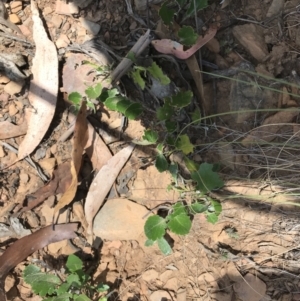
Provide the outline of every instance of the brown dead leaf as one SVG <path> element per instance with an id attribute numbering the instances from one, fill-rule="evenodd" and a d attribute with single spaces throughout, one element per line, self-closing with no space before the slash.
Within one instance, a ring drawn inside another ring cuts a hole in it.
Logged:
<path id="1" fill-rule="evenodd" d="M 27 124 L 25 121 L 21 124 L 19 125 L 15 125 L 7 121 L 3 121 L 1 122 L 0 123 L 0 139 L 6 139 L 14 137 L 19 137 L 17 136 L 25 135 L 27 131 Z"/>
<path id="2" fill-rule="evenodd" d="M 273 115 L 265 119 L 265 120 L 261 126 L 252 130 L 242 141 L 242 144 L 245 146 L 250 145 L 248 144 L 269 142 L 275 139 L 276 135 L 286 123 L 292 122 L 293 118 L 299 114 L 299 108 L 289 109 L 280 111 Z"/>
<path id="3" fill-rule="evenodd" d="M 9 247 L 0 257 L 0 300 L 6 300 L 4 289 L 4 282 L 7 275 L 10 270 L 25 259 L 31 254 L 36 251 L 43 248 L 51 243 L 73 238 L 77 237 L 75 231 L 77 230 L 78 224 L 76 223 L 71 223 L 69 224 L 64 224 L 56 225 L 54 229 L 52 225 L 46 227 L 39 230 L 34 233 L 24 237 L 18 240 Z"/>
<path id="4" fill-rule="evenodd" d="M 61 209 L 70 203 L 74 198 L 77 190 L 77 186 L 78 182 L 77 176 L 80 170 L 83 151 L 88 139 L 88 129 L 86 117 L 86 101 L 82 101 L 81 107 L 78 113 L 77 119 L 76 120 L 73 138 L 72 160 L 71 162 L 70 171 L 72 178 L 71 184 L 65 192 L 57 204 L 55 208 L 54 215 Z"/>
<path id="5" fill-rule="evenodd" d="M 91 184 L 89 191 L 87 195 L 84 209 L 85 211 L 85 215 L 88 225 L 88 234 L 92 234 L 92 230 L 93 220 L 95 215 L 103 203 L 106 196 L 111 188 L 119 173 L 123 166 L 126 162 L 130 156 L 134 148 L 132 144 L 123 149 L 111 158 L 100 170 L 96 176 Z"/>
<path id="6" fill-rule="evenodd" d="M 37 147 L 47 131 L 55 113 L 58 89 L 58 60 L 56 47 L 53 42 L 49 40 L 42 21 L 39 16 L 39 13 L 34 0 L 32 0 L 31 5 L 33 24 L 33 36 L 36 46 L 36 50 L 32 67 L 33 78 L 30 84 L 30 89 L 28 97 L 32 107 L 26 111 L 26 117 L 28 125 L 28 130 L 26 135 L 19 148 L 18 159 L 20 160 L 28 155 Z"/>

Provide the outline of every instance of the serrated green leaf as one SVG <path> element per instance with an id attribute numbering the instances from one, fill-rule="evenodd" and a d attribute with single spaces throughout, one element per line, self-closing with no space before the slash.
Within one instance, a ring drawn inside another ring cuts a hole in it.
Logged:
<path id="1" fill-rule="evenodd" d="M 68 100 L 70 101 L 75 105 L 79 105 L 81 103 L 82 99 L 82 95 L 80 93 L 76 92 L 73 92 L 68 95 Z"/>
<path id="2" fill-rule="evenodd" d="M 159 15 L 163 21 L 166 25 L 170 25 L 172 23 L 175 12 L 174 10 L 167 7 L 167 2 L 164 2 L 159 11 Z"/>
<path id="3" fill-rule="evenodd" d="M 94 103 L 90 102 L 92 101 L 87 101 L 87 107 L 91 108 L 93 112 L 94 111 L 95 113 L 96 109 Z"/>
<path id="4" fill-rule="evenodd" d="M 120 93 L 118 91 L 115 87 L 114 89 L 106 90 L 102 90 L 102 92 L 99 98 L 101 102 L 104 102 L 109 99 L 109 98 L 114 97 Z"/>
<path id="5" fill-rule="evenodd" d="M 57 295 L 60 295 L 69 291 L 70 285 L 69 283 L 64 283 L 60 285 L 60 286 L 56 291 Z"/>
<path id="6" fill-rule="evenodd" d="M 184 204 L 180 202 L 178 202 L 172 206 L 173 211 L 172 214 L 169 215 L 168 218 L 170 220 L 177 216 L 178 215 L 183 214 L 187 215 L 187 213 L 186 208 Z"/>
<path id="7" fill-rule="evenodd" d="M 170 255 L 172 252 L 171 246 L 169 244 L 166 240 L 166 239 L 162 237 L 163 238 L 161 238 L 157 240 L 158 246 L 161 251 L 164 255 Z"/>
<path id="8" fill-rule="evenodd" d="M 79 276 L 80 275 L 73 273 L 75 274 L 72 274 L 68 275 L 67 280 L 66 278 L 67 283 L 75 287 L 80 288 L 82 286 L 82 282 Z"/>
<path id="9" fill-rule="evenodd" d="M 199 109 L 197 107 L 191 115 L 192 120 L 193 122 L 197 121 L 200 122 L 201 120 L 201 113 Z"/>
<path id="10" fill-rule="evenodd" d="M 169 77 L 164 74 L 162 70 L 156 63 L 157 62 L 152 62 L 152 64 L 151 66 L 147 68 L 147 70 L 155 79 L 159 80 L 162 85 L 166 85 L 170 83 L 170 81 Z"/>
<path id="11" fill-rule="evenodd" d="M 182 44 L 187 46 L 191 46 L 195 44 L 198 38 L 198 36 L 197 34 L 191 26 L 184 26 L 178 31 L 178 35 Z"/>
<path id="12" fill-rule="evenodd" d="M 163 154 L 158 154 L 156 158 L 155 165 L 155 166 L 159 172 L 163 172 L 167 170 L 168 170 L 169 163 L 168 162 Z"/>
<path id="13" fill-rule="evenodd" d="M 215 224 L 218 220 L 218 216 L 214 213 L 209 213 L 211 214 L 207 214 L 206 217 L 207 221 L 212 224 Z"/>
<path id="14" fill-rule="evenodd" d="M 175 106 L 179 108 L 182 108 L 190 104 L 192 99 L 193 95 L 192 91 L 188 90 L 189 91 L 181 91 L 179 92 L 175 95 L 171 97 L 171 101 L 170 105 Z"/>
<path id="15" fill-rule="evenodd" d="M 150 246 L 154 245 L 155 241 L 151 240 L 152 239 L 147 239 L 145 243 L 145 246 Z"/>
<path id="16" fill-rule="evenodd" d="M 193 180 L 197 182 L 196 190 L 197 189 L 201 191 L 201 193 L 205 194 L 210 191 L 216 189 L 221 188 L 224 184 L 223 182 L 217 173 L 212 170 L 213 168 L 213 164 L 203 163 L 202 163 L 198 171 L 192 172 L 191 177 Z"/>
<path id="17" fill-rule="evenodd" d="M 110 97 L 105 101 L 104 102 L 105 106 L 109 109 L 115 111 L 117 111 L 117 106 L 120 101 L 124 99 L 122 96 L 112 96 L 114 97 Z"/>
<path id="18" fill-rule="evenodd" d="M 166 128 L 169 133 L 174 132 L 177 128 L 177 122 L 168 120 L 166 120 L 165 123 Z"/>
<path id="19" fill-rule="evenodd" d="M 104 284 L 99 284 L 96 289 L 97 289 L 98 292 L 103 292 L 108 291 L 110 287 L 108 286 L 110 285 Z"/>
<path id="20" fill-rule="evenodd" d="M 144 226 L 144 231 L 147 238 L 152 240 L 155 241 L 158 239 L 163 237 L 165 233 L 165 230 L 167 226 L 165 219 L 157 215 L 153 215 L 148 218 Z"/>
<path id="21" fill-rule="evenodd" d="M 72 255 L 69 255 L 66 263 L 66 267 L 67 267 L 69 271 L 73 273 L 83 269 L 83 263 L 81 259 L 75 255 L 74 254 L 70 254 Z"/>
<path id="22" fill-rule="evenodd" d="M 220 215 L 221 211 L 222 213 L 222 204 L 219 202 L 211 198 L 208 198 L 211 204 L 212 207 L 213 205 L 214 211 L 214 212 L 217 216 Z"/>
<path id="23" fill-rule="evenodd" d="M 169 119 L 174 115 L 174 109 L 170 104 L 166 102 L 163 106 L 163 107 L 158 108 L 156 113 L 157 119 L 161 121 Z"/>
<path id="24" fill-rule="evenodd" d="M 177 140 L 175 145 L 177 149 L 182 151 L 184 154 L 188 154 L 192 152 L 193 152 L 194 147 L 193 144 L 192 145 L 189 138 L 185 133 L 184 135 L 180 135 Z"/>
<path id="25" fill-rule="evenodd" d="M 90 301 L 92 300 L 85 295 L 83 294 L 79 294 L 81 295 L 74 295 L 74 301 Z"/>
<path id="26" fill-rule="evenodd" d="M 49 293 L 54 291 L 55 289 L 61 282 L 60 278 L 55 275 L 49 274 L 48 274 L 41 272 L 39 268 L 33 265 L 28 265 L 24 270 L 23 274 L 24 280 L 26 283 L 31 285 L 33 291 L 41 296 L 45 296 Z"/>
<path id="27" fill-rule="evenodd" d="M 133 120 L 137 118 L 143 111 L 143 108 L 141 104 L 137 103 L 133 103 L 125 110 L 124 114 L 128 119 Z M 118 104 L 117 107 L 118 109 Z"/>
<path id="28" fill-rule="evenodd" d="M 129 107 L 132 103 L 129 99 L 123 97 L 117 104 L 117 111 L 124 114 L 125 112 Z"/>
<path id="29" fill-rule="evenodd" d="M 188 157 L 184 157 L 184 161 L 188 170 L 191 172 L 194 172 L 198 170 L 200 166 L 200 165 L 192 160 L 191 161 Z"/>
<path id="30" fill-rule="evenodd" d="M 192 204 L 191 203 L 190 207 L 189 207 L 192 214 L 201 213 L 205 212 L 208 208 L 208 205 L 202 203 L 196 202 Z"/>
<path id="31" fill-rule="evenodd" d="M 190 218 L 187 214 L 179 214 L 170 219 L 167 225 L 170 230 L 174 233 L 180 235 L 185 235 L 189 233 L 192 225 Z"/>
<path id="32" fill-rule="evenodd" d="M 85 91 L 86 95 L 91 99 L 95 99 L 99 97 L 100 96 L 102 91 L 102 87 L 101 83 L 97 83 L 96 85 L 92 87 L 92 86 L 87 88 Z"/>
<path id="33" fill-rule="evenodd" d="M 146 140 L 151 143 L 154 144 L 157 142 L 158 138 L 158 134 L 157 132 L 150 129 L 144 131 L 144 134 L 142 138 L 145 140 Z"/>
<path id="34" fill-rule="evenodd" d="M 185 17 L 183 18 L 186 19 L 190 17 L 195 15 L 195 11 L 194 0 L 192 0 L 190 3 L 189 9 L 188 7 Z M 208 0 L 195 0 L 196 6 L 196 12 L 197 12 L 202 9 L 207 7 L 208 5 Z"/>
<path id="35" fill-rule="evenodd" d="M 142 90 L 144 90 L 145 86 L 145 82 L 141 75 L 141 71 L 139 69 L 135 69 L 135 70 L 131 72 L 131 75 L 135 83 L 139 85 Z"/>
<path id="36" fill-rule="evenodd" d="M 171 174 L 173 179 L 176 180 L 178 175 L 178 164 L 176 163 L 171 163 L 169 166 L 169 171 Z"/>

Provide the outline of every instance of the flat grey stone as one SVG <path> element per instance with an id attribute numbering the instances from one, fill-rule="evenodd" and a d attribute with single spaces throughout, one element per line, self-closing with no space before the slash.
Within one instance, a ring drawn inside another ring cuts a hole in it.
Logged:
<path id="1" fill-rule="evenodd" d="M 119 198 L 117 199 L 112 199 L 108 200 L 100 211 L 99 211 L 94 220 L 93 229 L 94 234 L 102 239 L 114 241 L 117 240 L 138 240 L 141 235 L 144 231 L 144 226 L 146 219 L 142 219 L 149 211 L 145 207 L 133 202 L 126 199 Z"/>

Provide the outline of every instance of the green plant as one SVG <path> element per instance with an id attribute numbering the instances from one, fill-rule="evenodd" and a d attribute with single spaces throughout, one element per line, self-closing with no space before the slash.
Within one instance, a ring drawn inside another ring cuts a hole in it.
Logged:
<path id="1" fill-rule="evenodd" d="M 91 279 L 83 270 L 83 262 L 75 255 L 69 255 L 66 263 L 67 273 L 61 277 L 49 272 L 42 272 L 39 267 L 33 265 L 29 265 L 24 269 L 23 276 L 25 282 L 31 286 L 34 293 L 44 298 L 43 301 L 86 301 L 95 300 L 95 296 L 97 295 L 97 300 L 102 301 L 106 301 L 105 293 L 109 288 L 107 285 L 103 284 L 96 286 L 90 285 Z"/>

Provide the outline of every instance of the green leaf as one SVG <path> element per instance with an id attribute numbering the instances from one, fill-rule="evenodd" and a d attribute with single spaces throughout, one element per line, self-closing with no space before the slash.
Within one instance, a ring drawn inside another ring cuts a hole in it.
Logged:
<path id="1" fill-rule="evenodd" d="M 193 122 L 197 121 L 200 122 L 201 120 L 201 113 L 199 109 L 197 107 L 191 115 L 192 120 Z"/>
<path id="2" fill-rule="evenodd" d="M 33 265 L 28 265 L 24 270 L 23 274 L 24 280 L 26 283 L 31 285 L 33 291 L 41 296 L 45 296 L 54 292 L 56 287 L 60 284 L 61 284 L 61 282 L 60 278 L 55 275 L 49 274 L 48 274 L 41 272 L 39 268 Z"/>
<path id="3" fill-rule="evenodd" d="M 102 87 L 101 83 L 97 83 L 94 87 L 88 87 L 85 91 L 86 95 L 91 99 L 95 99 L 99 97 L 102 91 Z"/>
<path id="4" fill-rule="evenodd" d="M 175 11 L 167 7 L 167 2 L 164 2 L 159 11 L 159 15 L 163 21 L 166 25 L 170 25 L 172 23 L 175 12 Z"/>
<path id="5" fill-rule="evenodd" d="M 177 128 L 177 122 L 168 120 L 166 120 L 165 123 L 166 128 L 169 133 L 170 131 L 170 133 L 175 131 Z"/>
<path id="6" fill-rule="evenodd" d="M 117 111 L 122 113 L 124 114 L 125 112 L 129 107 L 132 103 L 129 99 L 123 97 L 117 104 Z"/>
<path id="7" fill-rule="evenodd" d="M 133 103 L 125 110 L 124 114 L 128 119 L 132 120 L 136 119 L 143 111 L 143 108 L 141 104 L 137 103 Z M 118 105 L 119 105 L 118 103 L 117 107 L 118 109 Z"/>
<path id="8" fill-rule="evenodd" d="M 114 111 L 117 111 L 117 106 L 120 101 L 124 99 L 122 96 L 115 96 L 111 97 L 107 98 L 107 99 L 104 103 L 107 108 Z"/>
<path id="9" fill-rule="evenodd" d="M 179 214 L 170 219 L 167 225 L 170 230 L 174 233 L 180 235 L 185 235 L 189 233 L 192 225 L 190 218 L 187 214 Z"/>
<path id="10" fill-rule="evenodd" d="M 66 280 L 69 285 L 79 288 L 82 286 L 82 282 L 79 276 L 80 275 L 73 273 L 75 274 L 72 274 L 68 275 L 67 279 Z"/>
<path id="11" fill-rule="evenodd" d="M 205 194 L 210 191 L 216 189 L 221 188 L 224 184 L 223 182 L 217 173 L 213 171 L 213 164 L 203 163 L 202 163 L 197 171 L 192 172 L 191 177 L 193 180 L 197 182 L 197 184 L 196 188 L 201 191 L 201 193 Z"/>
<path id="12" fill-rule="evenodd" d="M 139 85 L 142 90 L 144 90 L 145 86 L 145 82 L 141 75 L 141 70 L 137 69 L 135 69 L 135 70 L 131 72 L 131 75 L 135 83 Z"/>
<path id="13" fill-rule="evenodd" d="M 170 255 L 172 252 L 171 246 L 169 244 L 166 240 L 166 239 L 162 237 L 163 238 L 158 239 L 157 241 L 159 249 L 161 250 L 164 255 Z"/>
<path id="14" fill-rule="evenodd" d="M 176 180 L 178 175 L 178 164 L 176 163 L 171 163 L 169 166 L 169 171 L 171 174 L 173 179 Z"/>
<path id="15" fill-rule="evenodd" d="M 196 6 L 196 12 L 197 12 L 202 9 L 207 7 L 208 5 L 208 0 L 195 0 Z M 185 19 L 195 15 L 195 11 L 194 0 L 192 0 L 184 18 Z"/>
<path id="16" fill-rule="evenodd" d="M 174 114 L 174 108 L 167 102 L 165 103 L 164 103 L 163 107 L 158 108 L 156 113 L 157 119 L 163 121 L 161 120 L 166 120 L 171 118 Z"/>
<path id="17" fill-rule="evenodd" d="M 206 217 L 207 221 L 212 224 L 215 224 L 218 220 L 218 216 L 214 213 L 209 213 L 211 214 L 207 214 Z"/>
<path id="18" fill-rule="evenodd" d="M 177 149 L 182 151 L 184 154 L 188 154 L 192 152 L 193 152 L 194 147 L 193 144 L 190 143 L 190 141 L 189 137 L 185 134 L 184 135 L 180 135 L 177 140 L 175 145 Z"/>
<path id="19" fill-rule="evenodd" d="M 184 157 L 184 161 L 188 170 L 191 172 L 194 172 L 198 170 L 200 166 L 200 165 L 192 160 L 191 161 L 188 157 Z"/>
<path id="20" fill-rule="evenodd" d="M 179 5 L 181 8 L 187 3 L 187 0 L 176 0 L 176 1 Z"/>
<path id="21" fill-rule="evenodd" d="M 83 263 L 81 259 L 75 255 L 74 254 L 70 254 L 72 255 L 69 255 L 66 263 L 66 266 L 70 272 L 74 272 L 73 273 L 83 269 Z"/>
<path id="22" fill-rule="evenodd" d="M 171 101 L 170 105 L 177 106 L 175 107 L 182 108 L 190 104 L 192 99 L 193 95 L 192 91 L 188 90 L 189 91 L 181 91 L 174 96 L 171 97 Z"/>
<path id="23" fill-rule="evenodd" d="M 92 101 L 87 101 L 87 107 L 91 108 L 95 113 L 96 109 L 94 103 L 90 102 Z"/>
<path id="24" fill-rule="evenodd" d="M 210 202 L 212 207 L 213 207 L 214 211 L 214 213 L 218 216 L 222 211 L 222 207 L 221 203 L 211 198 L 208 198 Z"/>
<path id="25" fill-rule="evenodd" d="M 46 301 L 68 301 L 74 296 L 70 293 L 63 293 L 63 294 L 53 297 L 45 299 L 43 300 Z"/>
<path id="26" fill-rule="evenodd" d="M 91 301 L 90 297 L 89 299 L 85 294 L 81 294 L 79 295 L 74 295 L 74 301 Z"/>
<path id="27" fill-rule="evenodd" d="M 115 87 L 114 89 L 106 90 L 102 90 L 102 92 L 99 98 L 100 100 L 100 101 L 104 102 L 109 99 L 109 98 L 114 97 L 120 93 L 118 91 Z"/>
<path id="28" fill-rule="evenodd" d="M 71 287 L 70 283 L 64 283 L 60 285 L 60 286 L 56 291 L 57 295 L 60 295 L 69 291 L 70 285 Z"/>
<path id="29" fill-rule="evenodd" d="M 170 81 L 169 77 L 164 74 L 162 70 L 156 63 L 157 62 L 152 62 L 152 64 L 151 66 L 147 68 L 147 71 L 156 79 L 160 81 L 162 85 L 166 85 L 170 83 Z"/>
<path id="30" fill-rule="evenodd" d="M 148 246 L 146 247 L 154 245 L 155 241 L 151 240 L 152 239 L 147 239 L 145 243 L 145 246 Z"/>
<path id="31" fill-rule="evenodd" d="M 178 31 L 178 35 L 180 39 L 180 41 L 181 43 L 187 46 L 190 46 L 195 44 L 198 38 L 198 36 L 197 34 L 191 26 L 184 26 Z"/>
<path id="32" fill-rule="evenodd" d="M 134 52 L 133 51 L 129 51 L 126 57 L 126 58 L 130 59 L 134 64 L 136 61 L 136 57 Z"/>
<path id="33" fill-rule="evenodd" d="M 155 144 L 157 142 L 158 138 L 158 133 L 155 131 L 149 129 L 144 131 L 143 140 L 145 140 L 151 143 L 151 144 Z"/>
<path id="34" fill-rule="evenodd" d="M 182 214 L 187 215 L 187 213 L 185 205 L 181 202 L 177 202 L 176 204 L 172 206 L 173 211 L 172 214 L 170 214 L 167 218 L 170 220 L 174 218 L 178 215 Z"/>
<path id="35" fill-rule="evenodd" d="M 155 241 L 158 239 L 163 237 L 165 233 L 165 230 L 167 226 L 165 219 L 157 215 L 153 215 L 148 218 L 144 226 L 144 231 L 147 238 L 152 240 Z"/>
<path id="36" fill-rule="evenodd" d="M 162 153 L 164 148 L 164 145 L 161 143 L 159 143 L 156 147 L 157 151 L 160 153 Z"/>
<path id="37" fill-rule="evenodd" d="M 204 212 L 208 209 L 208 205 L 198 202 L 194 202 L 196 203 L 191 204 L 189 208 L 190 208 L 192 214 L 200 213 Z"/>
<path id="38" fill-rule="evenodd" d="M 96 289 L 97 289 L 98 292 L 104 292 L 108 291 L 110 287 L 108 286 L 110 285 L 104 284 L 99 284 Z"/>
<path id="39" fill-rule="evenodd" d="M 158 154 L 156 158 L 155 165 L 155 166 L 159 172 L 163 172 L 167 170 L 168 170 L 169 163 L 167 161 L 164 155 L 162 154 Z"/>
<path id="40" fill-rule="evenodd" d="M 80 93 L 76 92 L 73 92 L 68 95 L 68 100 L 72 102 L 74 105 L 78 105 L 80 104 L 82 99 L 82 95 Z"/>

